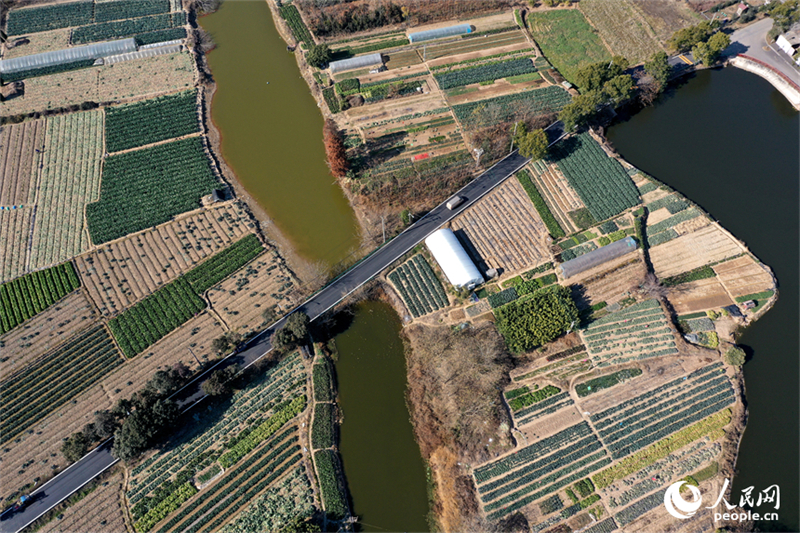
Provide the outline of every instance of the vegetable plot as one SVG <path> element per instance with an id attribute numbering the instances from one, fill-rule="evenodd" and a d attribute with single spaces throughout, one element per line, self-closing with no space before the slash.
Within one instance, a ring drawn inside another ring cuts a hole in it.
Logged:
<path id="1" fill-rule="evenodd" d="M 553 146 L 549 159 L 556 163 L 563 174 L 597 221 L 608 219 L 639 203 L 638 191 L 630 177 L 618 161 L 607 156 L 593 138 L 588 133 L 582 133 Z"/>
<path id="2" fill-rule="evenodd" d="M 642 370 L 637 367 L 632 369 L 626 369 L 604 376 L 580 383 L 575 386 L 576 392 L 581 398 L 589 395 L 611 387 L 628 379 L 631 379 L 642 374 Z"/>
<path id="3" fill-rule="evenodd" d="M 113 1 L 96 2 L 94 6 L 94 22 L 104 22 L 141 17 L 151 15 L 162 13 L 168 13 L 170 10 L 170 4 L 169 0 L 117 0 Z"/>
<path id="4" fill-rule="evenodd" d="M 299 42 L 304 42 L 308 45 L 313 45 L 314 41 L 312 36 L 301 17 L 297 9 L 294 5 L 288 4 L 280 7 L 279 10 L 281 16 L 288 24 L 295 39 Z"/>
<path id="5" fill-rule="evenodd" d="M 86 215 L 89 231 L 94 243 L 99 244 L 166 222 L 176 215 L 199 207 L 200 198 L 213 190 L 219 183 L 212 170 L 201 139 L 194 137 L 106 158 L 103 169 L 99 202 L 87 205 Z"/>
<path id="6" fill-rule="evenodd" d="M 186 135 L 200 131 L 197 107 L 197 90 L 192 90 L 125 105 L 108 107 L 106 111 L 105 133 L 106 137 L 106 151 L 115 152 L 149 144 L 168 139 Z"/>
<path id="7" fill-rule="evenodd" d="M 0 403 L 3 407 L 3 416 L 0 422 L 0 442 L 9 442 L 20 432 L 43 418 L 86 390 L 123 362 L 108 333 L 102 326 L 97 326 L 79 335 L 69 342 L 57 348 L 55 352 L 2 383 L 0 390 Z"/>
<path id="8" fill-rule="evenodd" d="M 511 122 L 521 113 L 536 115 L 559 111 L 570 102 L 571 98 L 568 92 L 559 86 L 549 86 L 544 88 L 518 93 L 504 95 L 493 98 L 466 103 L 452 106 L 455 115 L 465 128 L 479 128 L 503 122 Z"/>
<path id="9" fill-rule="evenodd" d="M 0 285 L 0 335 L 5 333 L 44 310 L 57 301 L 79 287 L 80 283 L 71 261 L 48 269 L 34 272 Z"/>
<path id="10" fill-rule="evenodd" d="M 538 346 L 550 341 L 565 332 L 578 317 L 578 312 L 574 302 L 571 297 L 570 290 L 564 287 L 556 286 L 551 289 L 543 290 L 499 308 L 494 311 L 497 321 L 497 326 L 510 350 L 515 353 L 527 352 Z"/>
<path id="11" fill-rule="evenodd" d="M 75 44 L 83 44 L 102 41 L 119 39 L 154 31 L 180 27 L 186 25 L 186 16 L 184 12 L 158 14 L 132 19 L 98 23 L 76 28 L 72 31 L 71 42 Z"/>
<path id="12" fill-rule="evenodd" d="M 442 90 L 445 90 L 466 85 L 536 72 L 536 68 L 530 58 L 518 58 L 501 61 L 492 62 L 435 75 L 436 80 Z"/>
<path id="13" fill-rule="evenodd" d="M 428 263 L 421 255 L 417 255 L 391 272 L 387 276 L 399 293 L 410 312 L 415 318 L 446 307 L 450 302 L 439 280 Z"/>
<path id="14" fill-rule="evenodd" d="M 69 27 L 78 26 L 91 23 L 93 19 L 93 1 L 81 1 L 80 2 L 62 3 L 24 9 L 11 9 L 8 14 L 7 31 L 8 35 L 18 35 Z"/>

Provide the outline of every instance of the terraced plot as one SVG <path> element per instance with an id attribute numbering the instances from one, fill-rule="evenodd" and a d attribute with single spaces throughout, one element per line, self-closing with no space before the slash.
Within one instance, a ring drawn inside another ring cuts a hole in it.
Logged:
<path id="1" fill-rule="evenodd" d="M 749 294 L 766 291 L 774 288 L 774 282 L 771 275 L 764 267 L 748 255 L 740 257 L 714 266 L 713 270 L 717 273 L 719 281 L 724 285 L 730 295 L 735 298 Z"/>
<path id="2" fill-rule="evenodd" d="M 662 278 L 674 276 L 714 262 L 723 260 L 744 252 L 738 243 L 716 225 L 712 224 L 690 233 L 671 240 L 650 250 L 650 258 L 656 275 Z"/>
<path id="3" fill-rule="evenodd" d="M 37 209 L 33 229 L 29 267 L 33 269 L 49 266 L 69 259 L 87 250 L 90 244 L 84 225 L 84 214 L 86 205 L 97 200 L 100 188 L 100 164 L 103 151 L 103 115 L 101 110 L 55 116 L 47 119 L 44 153 L 37 199 Z"/>
<path id="4" fill-rule="evenodd" d="M 5 443 L 12 439 L 20 432 L 90 387 L 115 367 L 122 364 L 123 360 L 104 327 L 96 326 L 60 347 L 52 354 L 2 383 L 0 393 L 4 414 L 0 427 L 2 431 L 1 442 Z"/>
<path id="5" fill-rule="evenodd" d="M 0 128 L 0 206 L 13 206 L 33 203 L 35 196 L 35 192 L 39 163 L 44 146 L 45 126 L 45 119 L 41 119 L 18 124 L 12 124 Z"/>
<path id="6" fill-rule="evenodd" d="M 4 282 L 22 275 L 28 271 L 27 264 L 27 257 L 33 221 L 35 213 L 35 206 L 24 206 L 17 209 L 0 210 L 0 241 L 3 245 L 0 249 L 0 282 Z"/>
<path id="7" fill-rule="evenodd" d="M 678 353 L 677 346 L 669 322 L 657 300 L 647 300 L 606 316 L 591 323 L 588 327 L 581 331 L 581 335 L 593 360 L 597 366 L 601 367 L 654 357 Z"/>
<path id="8" fill-rule="evenodd" d="M 89 326 L 96 318 L 96 312 L 82 291 L 75 291 L 46 310 L 37 315 L 21 327 L 14 329 L 1 337 L 3 356 L 0 366 L 0 376 L 11 376 L 78 332 Z"/>
<path id="9" fill-rule="evenodd" d="M 540 160 L 532 162 L 530 166 L 536 181 L 537 186 L 551 211 L 568 235 L 579 230 L 567 213 L 586 207 L 577 194 L 572 188 L 556 166 Z"/>
<path id="10" fill-rule="evenodd" d="M 413 257 L 388 274 L 387 277 L 392 283 L 402 298 L 407 308 L 415 318 L 443 308 L 449 305 L 449 300 L 440 281 L 426 260 L 418 254 Z"/>
<path id="11" fill-rule="evenodd" d="M 548 231 L 533 204 L 518 181 L 511 178 L 453 220 L 452 227 L 455 232 L 463 232 L 477 257 L 481 258 L 487 268 L 502 268 L 507 271 L 515 271 L 531 267 L 552 260 L 548 243 Z"/>
<path id="12" fill-rule="evenodd" d="M 251 231 L 252 224 L 239 203 L 232 203 L 219 206 L 181 217 L 157 227 L 101 247 L 94 251 L 76 258 L 75 264 L 90 296 L 104 316 L 112 315 L 127 308 L 186 271 L 207 257 L 221 250 Z"/>
<path id="13" fill-rule="evenodd" d="M 574 482 L 598 470 L 611 462 L 601 443 L 585 421 L 475 469 L 473 473 L 484 512 L 493 520 L 499 519 L 533 502 L 547 497 Z"/>

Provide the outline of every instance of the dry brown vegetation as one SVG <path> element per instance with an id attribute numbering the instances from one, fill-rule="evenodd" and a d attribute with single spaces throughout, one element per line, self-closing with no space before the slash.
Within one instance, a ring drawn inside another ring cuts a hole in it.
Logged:
<path id="1" fill-rule="evenodd" d="M 125 518 L 125 512 L 122 500 L 122 489 L 124 478 L 121 468 L 120 471 L 104 481 L 99 481 L 100 485 L 77 503 L 67 508 L 59 516 L 43 526 L 39 531 L 43 533 L 122 533 L 127 530 Z"/>
<path id="2" fill-rule="evenodd" d="M 240 204 L 232 203 L 193 213 L 144 232 L 121 239 L 78 257 L 75 262 L 83 284 L 103 315 L 111 315 L 123 310 L 186 271 L 205 258 L 221 250 L 251 231 L 251 224 Z"/>
<path id="3" fill-rule="evenodd" d="M 712 262 L 719 261 L 739 254 L 743 251 L 739 244 L 715 224 L 711 224 L 694 232 L 687 234 L 650 249 L 650 257 L 655 273 L 661 278 L 672 276 L 689 271 Z"/>
<path id="4" fill-rule="evenodd" d="M 29 239 L 32 229 L 32 223 L 34 216 L 34 208 L 29 205 L 21 209 L 7 210 L 0 210 L 0 242 L 4 244 L 0 249 L 0 281 L 8 281 L 25 273 L 25 268 Z"/>
<path id="5" fill-rule="evenodd" d="M 38 153 L 44 148 L 45 128 L 45 120 L 41 119 L 18 124 L 5 126 L 0 129 L 0 206 L 12 206 L 32 203 L 35 195 L 35 177 L 37 173 L 37 165 Z"/>
<path id="6" fill-rule="evenodd" d="M 328 165 L 333 175 L 337 177 L 343 177 L 349 168 L 349 163 L 346 156 L 346 152 L 341 131 L 337 128 L 336 123 L 330 119 L 326 119 L 323 128 L 323 137 L 326 153 Z"/>
<path id="7" fill-rule="evenodd" d="M 692 12 L 685 2 L 672 0 L 633 0 L 635 7 L 639 10 L 662 44 L 666 42 L 676 31 L 704 20 Z"/>
<path id="8" fill-rule="evenodd" d="M 424 458 L 430 460 L 437 480 L 441 480 L 434 509 L 448 531 L 464 530 L 477 519 L 477 502 L 470 478 L 453 462 L 474 462 L 483 461 L 504 451 L 512 445 L 509 432 L 510 420 L 508 414 L 502 407 L 500 392 L 507 382 L 513 362 L 500 336 L 492 325 L 486 324 L 453 333 L 449 327 L 433 327 L 416 324 L 404 330 L 412 348 L 407 351 L 408 381 L 408 401 L 416 436 Z"/>

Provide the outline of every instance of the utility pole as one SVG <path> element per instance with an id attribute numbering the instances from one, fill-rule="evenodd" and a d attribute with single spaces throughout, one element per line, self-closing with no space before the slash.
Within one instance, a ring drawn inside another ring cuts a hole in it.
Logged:
<path id="1" fill-rule="evenodd" d="M 193 357 L 194 357 L 198 365 L 198 366 L 202 366 L 199 360 L 192 350 L 191 347 L 188 347 L 188 349 Z"/>
<path id="2" fill-rule="evenodd" d="M 384 243 L 386 242 L 385 225 L 385 216 L 382 215 L 381 217 L 382 223 L 383 242 Z"/>
<path id="3" fill-rule="evenodd" d="M 475 148 L 474 151 L 475 154 L 477 159 L 476 166 L 477 168 L 480 164 L 480 159 L 484 152 L 485 151 L 481 148 Z"/>
<path id="4" fill-rule="evenodd" d="M 514 132 L 512 136 L 512 139 L 511 148 L 509 153 L 510 155 L 513 151 L 514 137 L 515 139 L 518 123 L 519 122 L 515 122 Z"/>

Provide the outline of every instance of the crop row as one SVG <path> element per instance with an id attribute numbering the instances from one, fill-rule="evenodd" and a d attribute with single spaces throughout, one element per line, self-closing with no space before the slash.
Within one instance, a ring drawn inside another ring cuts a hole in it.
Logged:
<path id="1" fill-rule="evenodd" d="M 10 441 L 19 432 L 76 397 L 80 393 L 86 390 L 123 362 L 106 330 L 101 326 L 96 326 L 60 347 L 53 353 L 2 384 L 0 391 L 0 403 L 3 407 L 3 415 L 0 421 L 0 431 L 2 442 Z"/>
<path id="2" fill-rule="evenodd" d="M 137 355 L 200 312 L 206 307 L 205 301 L 197 295 L 182 276 L 162 287 L 118 316 L 109 321 L 109 326 L 126 357 L 131 358 Z"/>
<path id="3" fill-rule="evenodd" d="M 598 326 L 622 321 L 623 319 L 627 319 L 634 315 L 660 307 L 658 300 L 650 299 L 639 303 L 634 304 L 623 309 L 610 314 L 602 318 L 593 321 L 591 325 L 586 331 L 590 331 Z"/>
<path id="4" fill-rule="evenodd" d="M 348 512 L 344 491 L 340 482 L 340 470 L 338 456 L 332 450 L 321 450 L 314 453 L 314 461 L 316 466 L 323 504 L 327 514 L 333 518 L 337 519 L 344 518 Z"/>
<path id="5" fill-rule="evenodd" d="M 696 208 L 689 208 L 669 217 L 662 221 L 647 227 L 648 234 L 656 234 L 673 227 L 681 223 L 692 219 L 703 214 Z"/>
<path id="6" fill-rule="evenodd" d="M 559 402 L 546 407 L 542 407 L 537 405 L 538 409 L 527 413 L 524 416 L 519 413 L 514 413 L 514 416 L 519 426 L 525 425 L 535 420 L 554 413 L 560 410 L 574 405 L 574 403 L 570 397 L 567 397 Z"/>
<path id="7" fill-rule="evenodd" d="M 324 449 L 333 447 L 335 443 L 335 434 L 334 430 L 335 418 L 335 412 L 334 405 L 330 403 L 316 403 L 314 409 L 314 414 L 311 438 L 313 449 Z"/>
<path id="8" fill-rule="evenodd" d="M 263 441 L 271 436 L 286 423 L 304 410 L 306 406 L 306 396 L 302 395 L 291 401 L 288 405 L 265 421 L 236 444 L 231 450 L 223 455 L 219 461 L 224 468 L 228 468 L 234 464 L 244 456 L 255 448 Z"/>
<path id="9" fill-rule="evenodd" d="M 440 282 L 425 259 L 416 255 L 412 260 L 406 262 L 388 275 L 389 280 L 394 284 L 413 316 L 417 317 L 429 313 L 447 306 L 448 299 Z"/>
<path id="10" fill-rule="evenodd" d="M 241 268 L 263 251 L 263 247 L 256 234 L 248 234 L 228 247 L 204 261 L 192 269 L 183 276 L 191 287 L 196 293 L 201 294 Z"/>
<path id="11" fill-rule="evenodd" d="M 600 495 L 594 494 L 588 497 L 573 505 L 566 508 L 561 512 L 561 518 L 566 519 L 580 511 L 587 508 L 598 501 L 600 500 Z"/>
<path id="12" fill-rule="evenodd" d="M 638 191 L 628 174 L 617 160 L 606 155 L 594 139 L 587 133 L 583 133 L 555 145 L 549 158 L 556 163 L 563 174 L 597 221 L 601 221 L 614 216 L 639 203 Z"/>
<path id="13" fill-rule="evenodd" d="M 281 463 L 299 449 L 297 433 L 285 440 L 274 439 L 262 449 L 262 452 L 273 450 L 268 454 L 260 458 L 256 465 L 252 462 L 244 463 L 229 471 L 223 477 L 210 487 L 201 491 L 200 496 L 193 501 L 160 527 L 157 533 L 166 533 L 173 528 L 177 531 L 184 531 L 219 503 L 230 491 L 219 492 L 235 480 L 236 485 L 240 486 L 262 470 L 269 471 Z"/>
<path id="14" fill-rule="evenodd" d="M 62 72 L 66 72 L 79 69 L 93 67 L 95 59 L 83 59 L 59 64 L 28 68 L 28 69 L 2 74 L 0 81 L 4 84 L 22 80 L 33 77 L 46 76 Z"/>
<path id="15" fill-rule="evenodd" d="M 676 233 L 674 229 L 670 228 L 666 230 L 659 233 L 653 234 L 648 232 L 647 239 L 647 243 L 649 247 L 653 247 L 658 245 L 663 244 L 673 239 L 678 237 L 677 231 Z"/>
<path id="16" fill-rule="evenodd" d="M 621 331 L 628 327 L 651 323 L 664 317 L 663 312 L 660 308 L 650 308 L 631 315 L 627 318 L 621 319 L 619 321 L 607 322 L 603 324 L 593 323 L 584 330 L 584 338 L 589 342 L 593 342 L 614 335 L 616 331 Z"/>
<path id="17" fill-rule="evenodd" d="M 176 12 L 174 13 L 166 13 L 119 21 L 103 22 L 75 28 L 71 35 L 71 43 L 80 44 L 125 38 L 139 34 L 183 26 L 186 24 L 186 17 L 184 12 Z"/>
<path id="18" fill-rule="evenodd" d="M 55 4 L 25 9 L 13 9 L 8 12 L 8 20 L 6 29 L 8 36 L 45 31 L 56 29 L 90 24 L 93 20 L 93 1 L 80 1 L 67 3 Z"/>
<path id="19" fill-rule="evenodd" d="M 610 517 L 600 522 L 599 522 L 588 528 L 583 530 L 583 533 L 610 533 L 619 529 L 618 525 L 612 517 Z"/>
<path id="20" fill-rule="evenodd" d="M 699 280 L 711 278 L 716 276 L 716 272 L 711 267 L 706 265 L 687 272 L 682 273 L 675 276 L 669 277 L 661 280 L 662 285 L 669 287 L 675 286 L 686 283 Z"/>
<path id="21" fill-rule="evenodd" d="M 517 50 L 495 54 L 487 56 L 468 59 L 456 62 L 430 67 L 430 71 L 435 72 L 441 70 L 450 70 L 456 67 L 469 64 L 484 62 L 488 60 L 494 60 L 498 58 L 505 57 L 512 55 L 526 54 L 529 55 L 534 49 L 527 49 L 525 50 Z"/>
<path id="22" fill-rule="evenodd" d="M 200 137 L 194 137 L 107 157 L 104 161 L 99 202 L 86 205 L 87 224 L 93 243 L 99 244 L 166 222 L 176 215 L 199 207 L 201 197 L 211 192 L 219 183 L 215 177 Z"/>
<path id="23" fill-rule="evenodd" d="M 494 309 L 498 308 L 515 300 L 519 297 L 515 288 L 514 287 L 510 287 L 499 292 L 488 295 L 488 301 L 492 308 Z"/>
<path id="24" fill-rule="evenodd" d="M 0 335 L 4 334 L 23 322 L 33 317 L 80 286 L 80 282 L 71 262 L 67 262 L 47 269 L 34 272 L 0 285 Z"/>
<path id="25" fill-rule="evenodd" d="M 530 58 L 517 58 L 476 65 L 435 75 L 436 80 L 442 90 L 503 78 L 536 72 L 536 68 Z"/>
<path id="26" fill-rule="evenodd" d="M 607 409 L 599 413 L 590 415 L 590 419 L 597 428 L 602 428 L 610 423 L 615 423 L 646 405 L 651 405 L 660 401 L 662 393 L 674 394 L 673 390 L 678 391 L 701 384 L 721 374 L 722 363 L 715 364 L 703 367 L 683 377 L 677 378 L 656 388 L 641 394 L 631 399 Z"/>
<path id="27" fill-rule="evenodd" d="M 169 28 L 143 33 L 138 34 L 134 36 L 136 42 L 138 46 L 177 40 L 186 38 L 187 35 L 185 27 L 176 27 L 174 28 Z"/>
<path id="28" fill-rule="evenodd" d="M 322 93 L 325 101 L 329 109 L 333 114 L 338 113 L 341 109 L 341 104 L 338 97 L 335 92 L 334 87 L 323 88 Z"/>
<path id="29" fill-rule="evenodd" d="M 153 508 L 139 520 L 134 523 L 134 529 L 139 533 L 144 533 L 148 531 L 157 523 L 176 510 L 186 501 L 199 491 L 190 483 L 186 483 L 182 485 L 168 497 L 161 501 L 157 506 Z"/>
<path id="30" fill-rule="evenodd" d="M 509 405 L 512 411 L 517 411 L 525 407 L 527 407 L 553 396 L 562 391 L 558 388 L 552 385 L 548 385 L 543 388 L 520 396 L 509 401 Z"/>
<path id="31" fill-rule="evenodd" d="M 516 417 L 526 416 L 527 415 L 535 412 L 541 409 L 549 407 L 556 404 L 565 399 L 569 398 L 569 393 L 565 391 L 558 394 L 552 395 L 548 398 L 544 399 L 532 406 L 515 413 Z"/>
<path id="32" fill-rule="evenodd" d="M 307 46 L 313 45 L 314 41 L 312 36 L 301 17 L 295 5 L 288 4 L 280 7 L 279 10 L 281 17 L 287 22 L 296 41 L 301 42 L 305 42 Z"/>
<path id="33" fill-rule="evenodd" d="M 585 421 L 561 431 L 550 437 L 541 440 L 499 460 L 489 463 L 474 470 L 474 476 L 479 484 L 506 473 L 520 465 L 534 461 L 569 442 L 590 434 L 592 430 Z"/>
<path id="34" fill-rule="evenodd" d="M 674 194 L 663 197 L 648 204 L 646 204 L 647 209 L 651 212 L 655 211 L 661 208 L 667 208 L 668 212 L 673 215 L 689 207 L 690 207 L 689 201 Z"/>
<path id="35" fill-rule="evenodd" d="M 586 254 L 597 249 L 599 247 L 593 242 L 589 242 L 578 246 L 576 246 L 569 249 L 565 250 L 561 253 L 561 258 L 563 262 L 565 262 Z"/>
<path id="36" fill-rule="evenodd" d="M 109 107 L 105 112 L 105 133 L 106 151 L 116 152 L 190 134 L 200 131 L 197 108 L 197 90 L 191 90 L 129 104 Z"/>
<path id="37" fill-rule="evenodd" d="M 638 376 L 642 374 L 642 370 L 638 368 L 624 369 L 611 374 L 599 377 L 582 383 L 576 384 L 575 388 L 577 393 L 581 398 L 604 389 L 609 388 L 628 379 Z"/>
<path id="38" fill-rule="evenodd" d="M 511 121 L 521 113 L 535 115 L 558 112 L 571 100 L 570 94 L 559 86 L 549 86 L 544 88 L 504 95 L 493 98 L 451 106 L 456 117 L 464 127 L 471 128 L 483 127 L 504 122 Z"/>
<path id="39" fill-rule="evenodd" d="M 318 402 L 328 402 L 333 400 L 331 366 L 329 361 L 323 357 L 313 367 L 314 399 Z"/>
<path id="40" fill-rule="evenodd" d="M 663 504 L 666 488 L 642 499 L 618 513 L 614 517 L 620 526 L 624 526 L 631 522 L 645 513 Z"/>
<path id="41" fill-rule="evenodd" d="M 134 18 L 163 13 L 168 13 L 170 10 L 170 4 L 169 0 L 117 0 L 105 2 L 96 2 L 94 5 L 94 22 L 104 22 Z"/>

